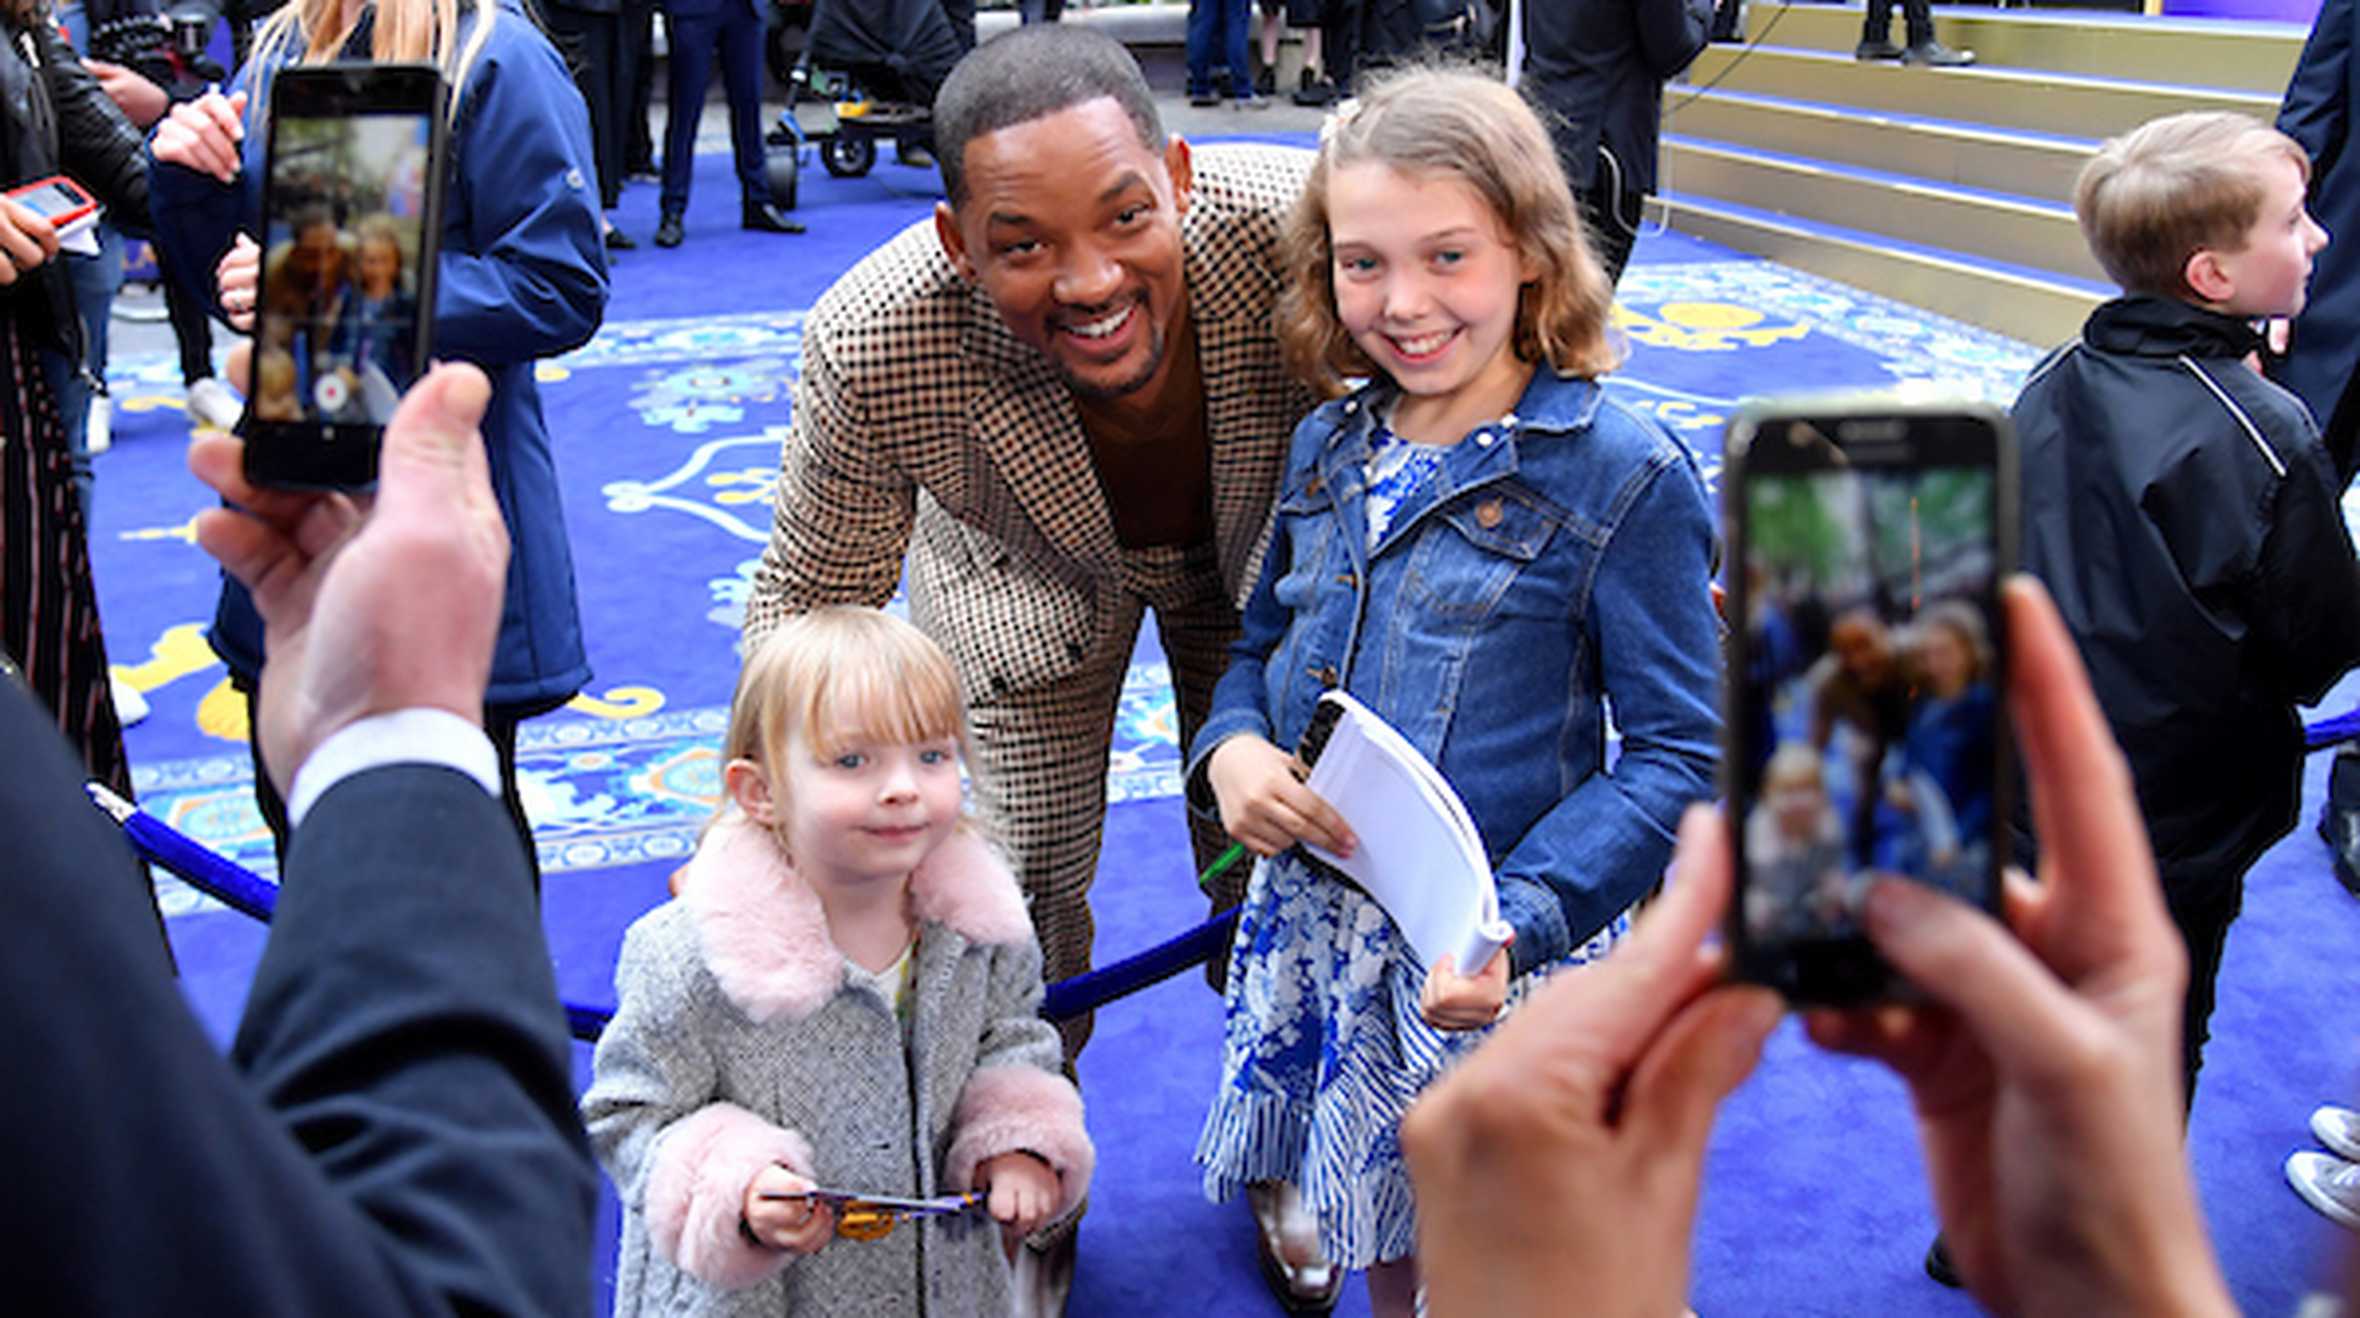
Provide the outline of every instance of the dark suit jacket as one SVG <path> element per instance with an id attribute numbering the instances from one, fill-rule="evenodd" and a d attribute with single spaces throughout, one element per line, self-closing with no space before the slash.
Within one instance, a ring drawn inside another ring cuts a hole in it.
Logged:
<path id="1" fill-rule="evenodd" d="M 1524 7 L 1526 47 L 1524 84 L 1535 98 L 1562 118 L 1552 129 L 1571 185 L 1580 194 L 1617 186 L 1618 179 L 1599 179 L 1601 145 L 1611 152 L 1623 171 L 1619 192 L 1630 197 L 1655 192 L 1663 84 L 1688 66 L 1705 45 L 1714 7 L 1710 0 L 1549 0 Z"/>
<path id="2" fill-rule="evenodd" d="M 586 1313 L 595 1179 L 571 1099 L 567 1040 L 527 873 L 504 810 L 477 785 L 448 770 L 413 765 L 367 771 L 330 790 L 294 837 L 283 901 L 227 1063 L 190 1016 L 155 947 L 154 917 L 128 874 L 128 845 L 78 791 L 79 774 L 49 721 L 15 685 L 0 680 L 0 743 L 13 751 L 0 783 L 0 1027 L 16 1056 L 0 1105 L 0 1292 L 12 1312 L 98 1314 Z"/>
<path id="3" fill-rule="evenodd" d="M 2289 358 L 2273 364 L 2272 375 L 2303 398 L 2322 427 L 2330 427 L 2334 410 L 2360 360 L 2360 160 L 2347 160 L 2355 93 L 2360 91 L 2360 61 L 2354 58 L 2355 39 L 2360 36 L 2360 13 L 2351 0 L 2324 0 L 2293 74 L 2276 125 L 2302 145 L 2312 158 L 2310 209 L 2334 239 L 2315 259 L 2307 305 L 2292 327 Z M 2348 479 L 2356 462 L 2349 432 L 2326 436 L 2340 475 Z"/>

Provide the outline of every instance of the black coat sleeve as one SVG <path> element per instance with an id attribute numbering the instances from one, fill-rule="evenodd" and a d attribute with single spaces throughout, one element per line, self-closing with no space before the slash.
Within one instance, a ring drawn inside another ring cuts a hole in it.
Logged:
<path id="1" fill-rule="evenodd" d="M 449 770 L 411 766 L 370 771 L 332 789 L 296 834 L 280 916 L 253 986 L 233 1063 L 225 1063 L 188 1013 L 157 949 L 154 921 L 120 834 L 80 796 L 75 765 L 36 705 L 16 689 L 0 689 L 0 743 L 12 748 L 11 772 L 0 776 L 0 835 L 11 840 L 0 895 L 0 1017 L 18 1058 L 0 1131 L 0 1213 L 12 1235 L 0 1258 L 0 1292 L 17 1312 L 290 1314 L 586 1313 L 595 1179 L 571 1105 L 565 1036 L 527 874 L 504 811 L 476 785 Z"/>
<path id="2" fill-rule="evenodd" d="M 2286 476 L 2277 487 L 2253 578 L 2254 597 L 2246 611 L 2263 660 L 2287 701 L 2314 704 L 2360 657 L 2360 571 L 2337 497 L 2340 488 L 2323 447 L 2307 442 L 2288 451 Z"/>
<path id="3" fill-rule="evenodd" d="M 39 44 L 42 75 L 57 118 L 58 156 L 62 171 L 87 188 L 106 209 L 109 222 L 139 237 L 152 234 L 146 163 L 141 136 L 53 26 L 37 22 L 29 30 Z"/>

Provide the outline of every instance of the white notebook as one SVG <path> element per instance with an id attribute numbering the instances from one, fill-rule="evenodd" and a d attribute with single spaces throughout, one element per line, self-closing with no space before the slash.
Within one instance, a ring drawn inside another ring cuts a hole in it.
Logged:
<path id="1" fill-rule="evenodd" d="M 1358 700 L 1332 689 L 1319 702 L 1335 709 L 1333 728 L 1322 744 L 1316 732 L 1306 736 L 1302 750 L 1311 767 L 1305 784 L 1338 810 L 1355 835 L 1359 846 L 1349 858 L 1306 844 L 1314 856 L 1353 879 L 1387 911 L 1426 967 L 1450 953 L 1461 976 L 1478 973 L 1513 932 L 1499 915 L 1496 885 L 1481 838 L 1456 791 L 1411 743 Z M 1315 713 L 1314 728 L 1330 716 Z"/>

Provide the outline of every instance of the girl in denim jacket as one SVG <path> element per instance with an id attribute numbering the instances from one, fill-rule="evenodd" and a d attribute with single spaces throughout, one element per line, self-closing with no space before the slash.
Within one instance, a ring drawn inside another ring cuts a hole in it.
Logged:
<path id="1" fill-rule="evenodd" d="M 1475 74 L 1422 69 L 1390 81 L 1332 120 L 1287 235 L 1292 286 L 1280 311 L 1293 362 L 1334 395 L 1295 431 L 1264 568 L 1190 763 L 1190 797 L 1258 855 L 1231 961 L 1222 1080 L 1198 1148 L 1211 1198 L 1292 1182 L 1318 1218 L 1320 1243 L 1339 1266 L 1366 1269 L 1375 1313 L 1408 1314 L 1416 1289 L 1411 1189 L 1396 1135 L 1405 1107 L 1542 968 L 1601 955 L 1667 864 L 1680 811 L 1709 792 L 1717 737 L 1717 626 L 1709 595 L 1715 535 L 1694 461 L 1664 430 L 1607 399 L 1593 377 L 1611 366 L 1610 290 L 1587 246 L 1546 132 L 1517 93 Z M 1438 765 L 1463 798 L 1486 843 L 1515 940 L 1486 966 L 1421 965 L 1379 906 L 1316 867 L 1296 842 L 1350 851 L 1347 825 L 1301 783 L 1292 748 L 1322 690 L 1338 685 L 1372 707 Z M 1609 768 L 1604 723 L 1610 702 L 1622 742 Z"/>

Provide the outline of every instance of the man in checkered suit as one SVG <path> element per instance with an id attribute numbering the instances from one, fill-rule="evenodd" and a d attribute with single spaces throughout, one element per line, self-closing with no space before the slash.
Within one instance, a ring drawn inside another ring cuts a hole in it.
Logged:
<path id="1" fill-rule="evenodd" d="M 978 799 L 1026 882 L 1051 981 L 1088 969 L 1092 931 L 1087 902 L 1105 809 L 1106 752 L 1141 613 L 1152 607 L 1173 669 L 1185 741 L 1204 714 L 1257 559 L 1290 431 L 1316 400 L 1284 372 L 1273 326 L 1278 232 L 1308 166 L 1308 153 L 1280 147 L 1224 146 L 1197 151 L 1163 136 L 1141 82 L 1147 125 L 1110 95 L 1038 111 L 1057 89 L 1020 86 L 1020 119 L 986 103 L 956 146 L 960 92 L 1001 90 L 952 74 L 936 124 L 952 204 L 888 241 L 837 281 L 810 316 L 771 541 L 755 580 L 745 626 L 750 639 L 792 613 L 830 602 L 885 603 L 908 561 L 913 617 L 957 660 L 973 711 Z M 1128 54 L 1084 29 L 1043 27 L 1009 35 L 1011 45 L 1106 47 L 1137 82 Z M 1069 1053 L 1087 1037 L 1084 1021 L 1068 1023 Z M 991 61 L 980 51 L 961 72 L 988 75 Z"/>
<path id="2" fill-rule="evenodd" d="M 1105 819 L 1107 758 L 1120 691 L 1143 614 L 1152 609 L 1172 670 L 1184 746 L 1201 722 L 1237 627 L 1236 605 L 1253 583 L 1289 435 L 1316 398 L 1284 370 L 1274 328 L 1279 232 L 1309 167 L 1309 152 L 1265 145 L 1190 146 L 1165 135 L 1138 66 L 1118 44 L 1085 28 L 1025 27 L 979 47 L 947 80 L 936 104 L 936 141 L 950 203 L 891 239 L 843 276 L 811 312 L 770 542 L 746 610 L 749 639 L 793 613 L 831 602 L 885 603 L 908 562 L 912 617 L 954 656 L 971 702 L 977 800 L 1024 880 L 1051 981 L 1088 969 L 1094 928 L 1087 900 Z M 1193 838 L 1201 866 L 1227 841 L 1201 820 Z M 1069 1061 L 1088 1038 L 1087 1019 L 1064 1023 Z M 1215 895 L 1224 906 L 1242 895 L 1242 868 Z"/>

